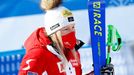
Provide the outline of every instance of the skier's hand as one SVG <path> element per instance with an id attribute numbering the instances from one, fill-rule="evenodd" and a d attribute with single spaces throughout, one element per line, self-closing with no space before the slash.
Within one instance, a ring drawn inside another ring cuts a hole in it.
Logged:
<path id="1" fill-rule="evenodd" d="M 114 75 L 114 65 L 113 64 L 109 64 L 105 66 L 106 67 L 101 68 L 101 75 Z M 94 71 L 89 72 L 91 73 L 85 74 L 86 75 L 94 75 Z"/>
<path id="2" fill-rule="evenodd" d="M 113 64 L 109 64 L 105 66 L 106 67 L 101 68 L 101 74 L 103 75 L 107 74 L 105 75 L 114 75 L 114 65 Z"/>

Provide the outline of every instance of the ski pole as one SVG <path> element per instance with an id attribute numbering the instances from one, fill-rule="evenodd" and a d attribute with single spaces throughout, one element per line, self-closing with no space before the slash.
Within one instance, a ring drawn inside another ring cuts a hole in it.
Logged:
<path id="1" fill-rule="evenodd" d="M 122 45 L 122 41 L 120 36 L 116 28 L 114 27 L 112 26 L 114 25 L 108 25 L 108 40 L 107 38 L 108 42 L 107 41 L 108 48 L 107 55 L 107 59 L 106 63 L 109 64 L 110 64 L 110 54 L 111 46 L 113 51 L 117 51 L 120 50 L 120 49 Z"/>

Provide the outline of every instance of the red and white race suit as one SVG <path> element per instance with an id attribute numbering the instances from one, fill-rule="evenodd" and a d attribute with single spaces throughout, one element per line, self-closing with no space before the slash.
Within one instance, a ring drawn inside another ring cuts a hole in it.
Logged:
<path id="1" fill-rule="evenodd" d="M 63 67 L 62 56 L 58 54 L 50 44 L 51 43 L 50 40 L 49 40 L 47 35 L 45 35 L 45 28 L 41 27 L 43 28 L 40 28 L 33 32 L 30 36 L 25 42 L 24 46 L 26 50 L 26 54 L 24 56 L 20 66 L 19 75 L 82 75 L 81 64 L 79 63 L 75 60 L 73 55 L 72 54 L 71 50 L 66 50 L 65 55 L 68 61 L 68 64 L 66 65 L 70 66 L 65 68 L 69 68 L 65 70 Z M 80 60 L 80 56 L 77 50 L 77 54 Z M 67 72 L 69 71 L 70 73 Z"/>

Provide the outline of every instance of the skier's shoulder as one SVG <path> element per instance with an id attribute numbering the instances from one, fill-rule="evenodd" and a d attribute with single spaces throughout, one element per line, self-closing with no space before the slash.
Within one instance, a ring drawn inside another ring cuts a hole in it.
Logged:
<path id="1" fill-rule="evenodd" d="M 45 35 L 45 31 L 44 27 L 42 27 L 37 29 L 28 37 L 29 38 L 25 41 L 24 46 L 26 50 L 26 52 L 30 52 L 28 51 L 32 52 L 30 51 L 37 51 L 38 54 L 38 52 L 42 52 L 45 50 L 43 49 L 47 49 L 45 47 L 48 43 L 47 39 L 49 38 Z M 37 52 L 35 52 L 35 53 L 36 53 Z"/>

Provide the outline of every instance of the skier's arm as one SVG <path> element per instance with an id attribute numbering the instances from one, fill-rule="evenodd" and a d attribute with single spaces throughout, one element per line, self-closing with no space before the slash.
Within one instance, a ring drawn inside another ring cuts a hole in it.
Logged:
<path id="1" fill-rule="evenodd" d="M 45 65 L 44 59 L 42 59 L 43 52 L 41 52 L 41 49 L 32 49 L 31 51 L 27 52 L 23 58 L 23 59 L 20 66 L 19 74 L 17 75 L 40 75 L 44 72 L 42 71 L 45 71 L 45 67 L 44 63 Z"/>

